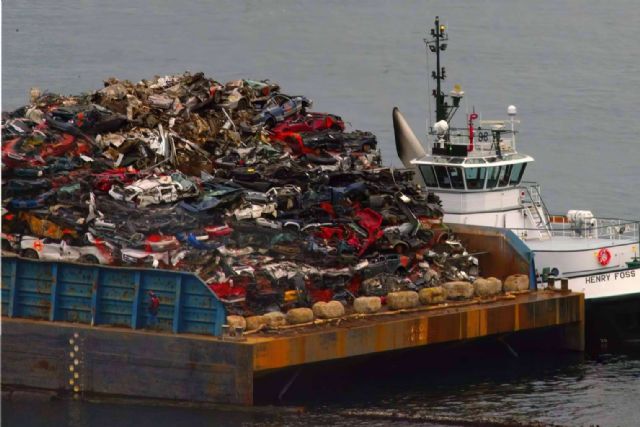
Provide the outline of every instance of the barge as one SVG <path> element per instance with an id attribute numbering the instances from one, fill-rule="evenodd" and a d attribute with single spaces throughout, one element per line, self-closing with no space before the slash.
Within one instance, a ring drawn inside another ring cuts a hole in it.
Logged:
<path id="1" fill-rule="evenodd" d="M 536 331 L 544 335 L 546 349 L 582 351 L 584 347 L 584 296 L 564 289 L 537 289 L 533 280 L 530 290 L 489 298 L 439 304 L 398 311 L 386 310 L 372 315 L 348 314 L 341 318 L 269 330 L 232 333 L 225 326 L 225 306 L 204 282 L 191 273 L 31 260 L 5 255 L 2 260 L 2 386 L 4 391 L 23 390 L 48 390 L 62 396 L 111 396 L 209 404 L 251 405 L 254 401 L 254 383 L 271 374 L 293 367 L 302 367 L 329 361 L 338 362 L 359 356 L 387 354 L 392 351 L 423 348 L 436 344 L 500 338 L 506 342 L 522 333 Z M 486 274 L 532 273 L 531 254 L 510 232 L 479 227 L 462 226 L 453 229 L 471 250 L 484 249 L 478 256 L 487 267 Z M 160 300 L 157 324 L 151 322 L 144 296 L 149 290 L 155 292 Z"/>

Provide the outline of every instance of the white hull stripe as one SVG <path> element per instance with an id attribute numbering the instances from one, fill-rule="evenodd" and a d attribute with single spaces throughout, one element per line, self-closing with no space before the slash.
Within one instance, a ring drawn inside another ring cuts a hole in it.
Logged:
<path id="1" fill-rule="evenodd" d="M 585 294 L 585 299 L 609 298 L 640 293 L 640 268 L 636 268 L 586 275 L 569 279 L 569 289 L 575 292 L 581 292 Z"/>

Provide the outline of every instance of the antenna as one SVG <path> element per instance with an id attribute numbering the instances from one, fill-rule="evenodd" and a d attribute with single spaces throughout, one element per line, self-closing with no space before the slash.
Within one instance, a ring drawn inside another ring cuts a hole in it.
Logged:
<path id="1" fill-rule="evenodd" d="M 431 39 L 423 39 L 427 48 L 427 57 L 429 52 L 436 54 L 436 70 L 431 72 L 431 76 L 436 82 L 436 87 L 433 91 L 432 94 L 436 101 L 436 122 L 443 120 L 449 122 L 459 107 L 460 100 L 464 93 L 458 84 L 450 94 L 453 105 L 449 105 L 445 100 L 446 96 L 442 91 L 442 83 L 446 78 L 446 69 L 440 65 L 440 53 L 446 50 L 447 46 L 448 35 L 445 32 L 446 26 L 440 23 L 439 17 L 436 15 L 434 26 L 430 31 Z"/>
<path id="2" fill-rule="evenodd" d="M 429 65 L 429 59 L 428 48 L 425 52 L 427 71 L 426 79 L 427 85 L 426 102 L 428 113 L 428 120 L 426 124 L 426 134 L 428 134 L 433 125 L 432 119 L 431 102 L 431 95 L 430 80 L 428 75 Z M 423 40 L 427 43 L 426 39 Z"/>

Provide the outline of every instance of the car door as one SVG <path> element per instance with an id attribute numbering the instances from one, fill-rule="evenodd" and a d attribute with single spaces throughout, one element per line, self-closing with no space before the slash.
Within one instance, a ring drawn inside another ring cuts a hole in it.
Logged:
<path id="1" fill-rule="evenodd" d="M 288 98 L 281 105 L 282 113 L 282 117 L 279 119 L 282 120 L 297 113 L 299 110 L 299 108 L 295 99 Z"/>
<path id="2" fill-rule="evenodd" d="M 41 245 L 42 248 L 39 252 L 40 259 L 58 261 L 62 259 L 63 252 L 62 243 L 59 243 L 49 238 L 41 239 L 42 244 Z"/>
<path id="3" fill-rule="evenodd" d="M 74 261 L 79 259 L 81 255 L 80 251 L 76 247 L 69 245 L 63 240 L 60 244 L 60 249 L 61 259 L 65 261 Z"/>

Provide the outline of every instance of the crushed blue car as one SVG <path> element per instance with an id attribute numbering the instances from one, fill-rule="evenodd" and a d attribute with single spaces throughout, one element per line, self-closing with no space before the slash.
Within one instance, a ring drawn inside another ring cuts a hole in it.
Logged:
<path id="1" fill-rule="evenodd" d="M 287 118 L 300 113 L 304 114 L 307 108 L 312 107 L 313 103 L 311 100 L 303 96 L 289 96 L 278 93 L 269 98 L 264 104 L 264 106 L 253 118 L 250 124 L 241 125 L 242 129 L 249 132 L 255 132 L 263 126 L 268 128 L 272 128 L 278 123 L 283 121 Z"/>

